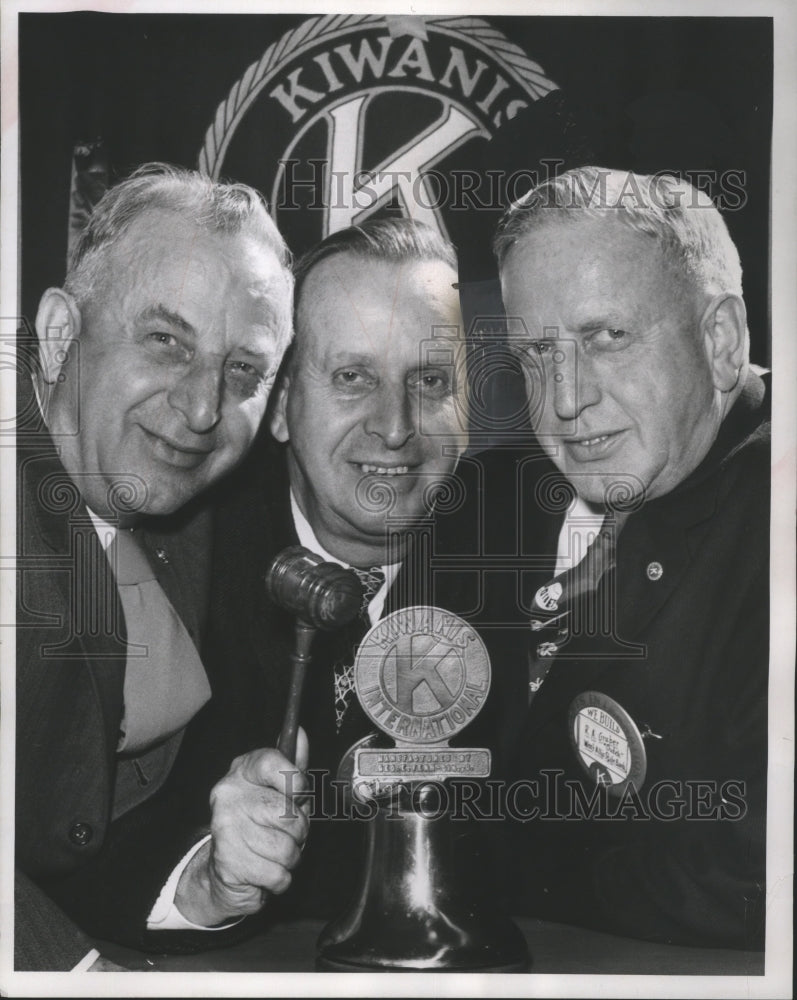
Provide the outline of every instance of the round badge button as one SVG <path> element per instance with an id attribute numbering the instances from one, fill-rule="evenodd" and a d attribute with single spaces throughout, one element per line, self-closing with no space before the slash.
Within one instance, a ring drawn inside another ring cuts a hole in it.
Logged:
<path id="1" fill-rule="evenodd" d="M 93 829 L 90 824 L 83 822 L 76 822 L 71 827 L 69 831 L 69 839 L 75 845 L 81 847 L 87 846 L 93 840 Z"/>
<path id="2" fill-rule="evenodd" d="M 664 570 L 660 562 L 656 561 L 653 561 L 648 564 L 646 571 L 648 579 L 655 582 L 659 580 L 663 575 Z"/>
<path id="3" fill-rule="evenodd" d="M 630 783 L 638 791 L 642 786 L 647 772 L 647 758 L 642 736 L 632 717 L 618 702 L 601 692 L 587 691 L 577 696 L 571 703 L 568 715 L 568 737 L 581 767 L 597 784 L 605 787 L 613 794 L 621 795 Z"/>

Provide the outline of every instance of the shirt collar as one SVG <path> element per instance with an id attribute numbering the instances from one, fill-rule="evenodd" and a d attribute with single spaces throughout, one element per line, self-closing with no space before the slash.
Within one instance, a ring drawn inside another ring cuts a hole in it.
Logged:
<path id="1" fill-rule="evenodd" d="M 310 524 L 299 507 L 293 489 L 290 493 L 291 511 L 297 536 L 301 545 L 320 556 L 323 560 L 350 568 L 350 564 L 346 563 L 327 552 L 320 544 Z M 395 580 L 401 567 L 401 563 L 396 563 L 381 566 L 386 581 L 372 599 L 368 606 L 369 617 L 374 624 L 381 616 L 387 594 Z"/>
<path id="2" fill-rule="evenodd" d="M 113 541 L 118 530 L 116 526 L 104 520 L 87 506 L 86 509 L 91 519 L 98 536 L 105 551 L 107 550 Z"/>
<path id="3" fill-rule="evenodd" d="M 319 555 L 325 561 L 332 562 L 350 569 L 351 565 L 327 552 L 319 542 L 312 527 L 298 505 L 294 492 L 291 488 L 290 494 L 291 508 L 294 524 L 298 538 L 300 544 Z M 389 585 L 394 581 L 402 563 L 395 563 L 381 566 Z"/>
<path id="4" fill-rule="evenodd" d="M 90 508 L 86 505 L 86 510 L 91 520 L 97 534 L 99 538 L 104 551 L 108 550 L 116 535 L 117 527 L 103 519 Z M 45 427 L 47 427 L 47 421 L 45 411 L 36 379 L 34 377 L 31 381 L 35 401 Z"/>

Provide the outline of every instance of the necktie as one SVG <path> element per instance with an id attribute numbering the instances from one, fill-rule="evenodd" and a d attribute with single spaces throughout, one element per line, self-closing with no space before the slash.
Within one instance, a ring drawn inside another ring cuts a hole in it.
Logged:
<path id="1" fill-rule="evenodd" d="M 371 627 L 368 608 L 371 601 L 385 583 L 385 575 L 381 567 L 372 567 L 368 569 L 353 569 L 363 586 L 363 600 L 358 618 L 352 623 L 351 630 L 347 638 L 346 651 L 342 659 L 334 664 L 334 697 L 336 724 L 336 732 L 340 733 L 344 717 L 351 701 L 354 688 L 354 662 L 357 649 L 362 639 Z"/>
<path id="2" fill-rule="evenodd" d="M 580 562 L 536 591 L 533 602 L 530 624 L 533 636 L 529 652 L 529 702 L 533 699 L 546 677 L 559 651 L 570 639 L 574 624 L 573 619 L 585 597 L 595 601 L 599 585 L 605 574 L 615 567 L 616 559 L 616 541 L 628 515 L 624 512 L 614 512 L 611 518 L 606 517 Z"/>
<path id="3" fill-rule="evenodd" d="M 210 697 L 211 692 L 205 671 L 195 646 L 180 618 L 158 582 L 145 554 L 129 531 L 119 528 L 106 553 L 115 575 L 126 622 L 128 646 L 124 683 L 124 716 L 118 750 L 128 753 L 142 750 L 183 728 Z"/>

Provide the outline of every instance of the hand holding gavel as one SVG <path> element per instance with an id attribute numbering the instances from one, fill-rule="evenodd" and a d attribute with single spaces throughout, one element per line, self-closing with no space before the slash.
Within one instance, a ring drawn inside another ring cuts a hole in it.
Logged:
<path id="1" fill-rule="evenodd" d="M 317 629 L 335 630 L 353 620 L 358 614 L 362 604 L 363 588 L 355 573 L 335 563 L 325 562 L 318 556 L 302 546 L 294 546 L 286 549 L 276 556 L 266 574 L 266 592 L 273 602 L 296 616 L 295 650 L 292 656 L 292 678 L 278 748 L 289 760 L 295 761 L 298 721 L 307 663 L 310 659 L 310 648 Z"/>

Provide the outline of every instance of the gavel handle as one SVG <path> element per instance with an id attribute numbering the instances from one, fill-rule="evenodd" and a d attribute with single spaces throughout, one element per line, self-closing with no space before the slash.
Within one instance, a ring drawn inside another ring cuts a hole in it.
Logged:
<path id="1" fill-rule="evenodd" d="M 282 727 L 278 742 L 278 750 L 293 763 L 295 763 L 298 725 L 306 668 L 310 660 L 310 650 L 316 629 L 299 619 L 296 623 L 294 652 L 291 657 L 292 669 L 291 685 L 286 706 Z"/>

